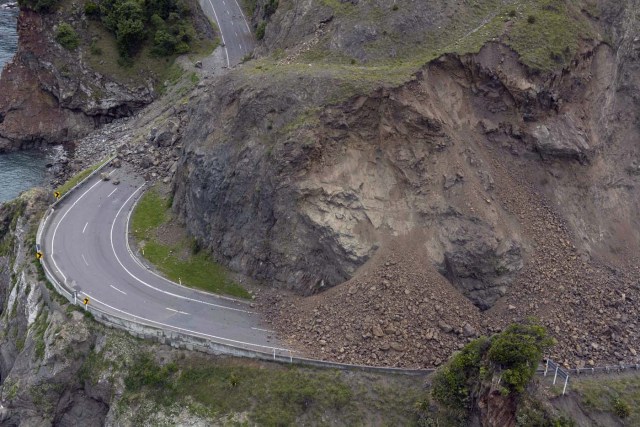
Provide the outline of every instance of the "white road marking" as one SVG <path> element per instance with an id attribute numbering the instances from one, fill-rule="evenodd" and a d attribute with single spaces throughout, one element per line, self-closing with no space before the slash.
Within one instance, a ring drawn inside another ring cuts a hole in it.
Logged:
<path id="1" fill-rule="evenodd" d="M 177 313 L 185 315 L 189 315 L 190 314 L 182 311 L 177 310 L 167 307 L 166 308 L 167 310 Z"/>
<path id="2" fill-rule="evenodd" d="M 252 327 L 251 329 L 255 330 L 260 331 L 271 333 L 275 333 L 275 331 L 271 330 L 264 329 Z"/>
<path id="3" fill-rule="evenodd" d="M 217 25 L 220 30 L 222 41 L 223 45 L 224 43 L 226 57 L 227 59 L 227 66 L 230 67 L 230 63 L 228 53 L 228 49 L 227 49 L 222 28 L 216 12 L 211 0 L 208 0 L 214 13 L 214 16 L 216 20 Z"/>
<path id="4" fill-rule="evenodd" d="M 134 279 L 144 285 L 154 290 L 176 298 L 182 299 L 211 306 L 229 310 L 253 314 L 255 312 L 225 306 L 204 301 L 180 295 L 160 289 L 144 281 L 136 276 L 127 269 L 121 261 L 116 251 L 113 240 L 113 234 L 115 225 L 119 216 L 123 209 L 129 202 L 134 195 L 144 187 L 144 185 L 135 190 L 119 209 L 114 218 L 111 228 L 110 237 L 112 250 L 117 261 L 126 273 Z"/>
<path id="5" fill-rule="evenodd" d="M 242 16 L 246 26 L 248 32 L 251 33 L 250 26 L 249 28 L 248 22 L 241 7 L 240 8 L 239 4 L 237 0 L 234 0 Z"/>
<path id="6" fill-rule="evenodd" d="M 88 221 L 83 228 L 82 233 L 83 234 L 84 234 L 88 225 Z"/>
<path id="7" fill-rule="evenodd" d="M 236 38 L 238 35 L 238 33 L 236 31 L 235 34 Z"/>
<path id="8" fill-rule="evenodd" d="M 107 196 L 108 198 L 112 195 L 117 191 L 117 188 L 115 189 Z"/>
<path id="9" fill-rule="evenodd" d="M 125 237 L 126 247 L 130 257 L 138 266 L 147 271 L 161 280 L 173 286 L 182 286 L 158 274 L 142 263 L 140 259 L 133 253 L 130 246 L 128 237 L 130 234 L 130 220 L 135 208 L 135 202 L 134 206 L 129 210 L 126 221 L 125 230 Z M 251 301 L 242 300 L 226 296 L 196 290 L 192 289 L 193 292 L 200 292 L 216 298 L 248 305 Z M 142 248 L 142 254 L 144 257 L 144 248 Z"/>
<path id="10" fill-rule="evenodd" d="M 128 295 L 125 292 L 119 289 L 112 285 L 110 285 L 110 287 L 119 292 L 125 295 Z"/>
<path id="11" fill-rule="evenodd" d="M 287 349 L 250 343 L 226 338 L 216 336 L 183 328 L 155 321 L 132 314 L 119 309 L 100 301 L 83 291 L 80 292 L 91 300 L 119 313 L 154 324 L 198 335 L 204 336 L 210 338 L 247 346 L 268 349 L 272 351 L 275 350 L 284 351 L 293 353 L 295 351 Z"/>
<path id="12" fill-rule="evenodd" d="M 82 254 L 82 258 L 86 265 L 89 266 L 89 265 L 84 255 L 85 254 Z"/>
<path id="13" fill-rule="evenodd" d="M 53 262 L 55 269 L 59 272 L 62 277 L 65 284 L 67 279 L 58 266 L 53 255 L 54 254 L 55 238 L 58 228 L 66 216 L 81 199 L 96 186 L 102 182 L 99 180 L 93 185 L 78 198 L 69 208 L 63 215 L 61 219 L 58 222 L 55 228 L 52 236 L 51 251 L 51 258 Z"/>
<path id="14" fill-rule="evenodd" d="M 226 10 L 227 15 L 229 15 L 230 14 L 228 10 Z"/>
<path id="15" fill-rule="evenodd" d="M 107 176 L 111 176 L 111 174 L 115 172 L 116 169 L 113 169 L 112 171 L 107 174 Z"/>

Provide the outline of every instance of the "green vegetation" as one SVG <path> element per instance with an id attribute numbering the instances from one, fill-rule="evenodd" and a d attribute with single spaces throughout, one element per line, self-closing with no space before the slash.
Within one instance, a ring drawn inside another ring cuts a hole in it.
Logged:
<path id="1" fill-rule="evenodd" d="M 100 20 L 104 25 L 115 37 L 119 53 L 122 58 L 127 59 L 137 54 L 147 39 L 152 43 L 151 51 L 154 55 L 167 56 L 189 52 L 191 48 L 190 44 L 195 40 L 195 31 L 189 19 L 191 12 L 188 6 L 181 0 L 104 0 L 97 4 L 89 1 L 85 6 L 85 13 L 92 19 Z"/>
<path id="2" fill-rule="evenodd" d="M 373 412 L 377 414 L 375 424 L 394 425 L 409 425 L 412 420 L 412 403 L 420 390 L 421 380 L 410 378 L 385 379 L 375 375 L 368 375 L 366 385 L 358 378 L 344 372 L 283 366 L 236 359 L 217 360 L 203 359 L 180 360 L 160 366 L 150 354 L 140 354 L 127 369 L 126 392 L 123 398 L 123 406 L 136 407 L 138 403 L 150 398 L 156 403 L 147 410 L 155 412 L 164 407 L 168 412 L 173 408 L 187 406 L 193 412 L 208 418 L 221 420 L 239 413 L 245 414 L 249 425 L 284 426 L 304 424 L 333 417 L 340 420 L 346 425 L 368 425 L 363 412 Z M 149 423 L 153 413 L 140 413 L 138 421 Z M 403 382 L 403 386 L 393 382 Z"/>
<path id="3" fill-rule="evenodd" d="M 264 38 L 266 29 L 267 22 L 265 21 L 261 21 L 256 30 L 256 36 L 257 40 L 261 40 Z"/>
<path id="4" fill-rule="evenodd" d="M 58 4 L 58 0 L 19 0 L 18 3 L 22 8 L 26 8 L 30 9 L 39 13 L 49 13 L 54 11 Z"/>
<path id="5" fill-rule="evenodd" d="M 62 195 L 66 194 L 67 192 L 93 172 L 106 163 L 110 159 L 108 158 L 78 173 L 72 177 L 66 182 L 62 185 L 58 187 L 55 191 L 59 192 Z"/>
<path id="6" fill-rule="evenodd" d="M 45 347 L 45 342 L 44 337 L 48 324 L 48 309 L 43 309 L 39 314 L 35 322 L 32 327 L 33 329 L 33 339 L 35 343 L 35 355 L 38 360 L 40 360 L 44 357 Z"/>
<path id="7" fill-rule="evenodd" d="M 56 32 L 55 39 L 61 46 L 68 50 L 74 50 L 78 47 L 80 43 L 80 39 L 78 35 L 75 31 L 72 26 L 66 23 L 61 23 L 58 27 Z"/>
<path id="8" fill-rule="evenodd" d="M 177 228 L 170 211 L 170 203 L 153 189 L 146 192 L 138 204 L 132 216 L 131 231 L 143 248 L 143 255 L 171 280 L 187 286 L 211 292 L 225 294 L 242 298 L 249 298 L 250 294 L 243 288 L 229 279 L 228 274 L 224 268 L 213 261 L 205 251 L 193 250 L 197 245 L 184 234 L 175 242 L 165 242 L 160 239 L 164 227 Z"/>
<path id="9" fill-rule="evenodd" d="M 515 324 L 508 327 L 505 331 L 490 338 L 483 337 L 473 341 L 452 357 L 450 361 L 435 374 L 433 380 L 432 396 L 437 402 L 451 409 L 470 409 L 474 404 L 473 400 L 486 382 L 495 377 L 500 377 L 504 385 L 503 394 L 521 394 L 532 378 L 545 350 L 553 343 L 542 326 L 531 324 Z"/>
<path id="10" fill-rule="evenodd" d="M 579 396 L 582 405 L 588 410 L 593 410 L 610 413 L 625 420 L 625 425 L 640 425 L 640 376 L 634 373 L 629 373 L 620 375 L 613 377 L 608 376 L 596 378 L 590 377 L 579 377 L 573 376 L 571 379 L 571 390 Z"/>

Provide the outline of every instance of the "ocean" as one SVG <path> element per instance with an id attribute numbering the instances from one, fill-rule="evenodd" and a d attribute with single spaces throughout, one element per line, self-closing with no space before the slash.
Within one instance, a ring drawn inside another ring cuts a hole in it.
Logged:
<path id="1" fill-rule="evenodd" d="M 50 155 L 40 151 L 29 151 L 0 155 L 0 203 L 14 198 L 22 192 L 34 186 L 42 185 L 46 176 L 46 164 L 52 160 Z M 18 9 L 16 3 L 0 0 L 0 69 L 11 59 L 17 48 L 16 22 L 18 14 Z"/>

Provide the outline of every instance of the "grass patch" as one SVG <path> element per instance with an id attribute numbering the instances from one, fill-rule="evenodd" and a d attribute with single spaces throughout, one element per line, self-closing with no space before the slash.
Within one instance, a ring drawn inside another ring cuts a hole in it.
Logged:
<path id="1" fill-rule="evenodd" d="M 121 60 L 115 39 L 111 33 L 99 23 L 94 21 L 89 21 L 89 32 L 93 41 L 87 48 L 91 54 L 86 56 L 92 68 L 101 73 L 112 77 L 123 84 L 134 85 L 146 85 L 150 77 L 158 86 L 158 91 L 162 94 L 164 90 L 164 83 L 168 81 L 174 83 L 182 76 L 182 72 L 177 72 L 178 66 L 175 62 L 176 55 L 160 57 L 152 53 L 152 46 L 148 43 L 143 45 L 137 54 L 126 61 Z M 196 38 L 191 43 L 189 57 L 200 58 L 207 56 L 218 46 L 219 40 L 200 39 Z"/>
<path id="2" fill-rule="evenodd" d="M 178 361 L 159 366 L 149 354 L 140 354 L 128 369 L 124 399 L 127 406 L 137 407 L 136 403 L 149 398 L 155 400 L 155 408 L 188 407 L 191 411 L 204 417 L 220 420 L 238 413 L 246 414 L 249 425 L 282 426 L 316 424 L 318 420 L 340 419 L 343 425 L 410 425 L 412 420 L 412 407 L 421 388 L 421 380 L 415 378 L 361 375 L 336 371 L 283 366 L 244 361 L 235 359 L 215 360 L 196 358 Z M 139 421 L 152 424 L 153 413 L 142 414 Z"/>
<path id="3" fill-rule="evenodd" d="M 100 162 L 78 173 L 72 177 L 66 182 L 62 185 L 55 189 L 62 195 L 65 194 L 81 181 L 107 162 L 109 159 L 108 157 Z"/>
<path id="4" fill-rule="evenodd" d="M 586 378 L 572 377 L 570 383 L 571 390 L 577 393 L 581 398 L 581 402 L 586 408 L 598 411 L 608 412 L 625 419 L 625 425 L 640 425 L 640 376 L 636 374 L 626 374 L 616 378 L 605 377 L 595 378 Z"/>
<path id="5" fill-rule="evenodd" d="M 215 293 L 219 293 L 242 298 L 249 298 L 250 294 L 242 287 L 229 279 L 226 269 L 213 261 L 206 252 L 198 250 L 192 239 L 185 237 L 176 242 L 169 244 L 159 242 L 157 237 L 159 228 L 173 221 L 168 200 L 160 196 L 156 190 L 152 189 L 145 193 L 137 205 L 132 217 L 131 228 L 132 234 L 143 247 L 143 256 L 152 263 L 164 274 L 170 279 L 187 286 Z"/>

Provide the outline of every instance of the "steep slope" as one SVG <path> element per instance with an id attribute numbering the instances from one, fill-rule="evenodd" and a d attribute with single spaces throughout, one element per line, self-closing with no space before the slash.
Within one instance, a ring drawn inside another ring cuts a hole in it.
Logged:
<path id="1" fill-rule="evenodd" d="M 571 364 L 636 360 L 635 309 L 637 270 L 632 265 L 639 246 L 636 188 L 637 90 L 634 2 L 606 3 L 547 1 L 483 3 L 486 8 L 455 46 L 433 44 L 416 48 L 423 59 L 447 49 L 461 53 L 443 55 L 412 72 L 412 62 L 387 63 L 389 55 L 357 56 L 344 63 L 338 53 L 352 52 L 335 41 L 349 38 L 361 28 L 345 25 L 363 14 L 372 3 L 307 2 L 294 14 L 284 1 L 266 27 L 265 55 L 273 48 L 275 53 L 224 77 L 194 108 L 184 134 L 185 148 L 177 171 L 175 205 L 195 237 L 231 267 L 277 286 L 308 295 L 353 280 L 309 299 L 275 297 L 264 301 L 277 328 L 304 350 L 354 362 L 429 366 L 439 362 L 470 337 L 530 315 L 541 317 L 558 338 L 557 356 Z M 457 5 L 460 16 L 470 16 L 468 3 Z M 478 53 L 460 54 L 492 38 Z M 395 19 L 378 14 L 380 29 Z M 278 37 L 287 22 L 292 38 Z M 413 26 L 409 34 L 425 34 L 422 28 Z M 606 325 L 604 319 L 616 319 L 616 325 Z M 359 270 L 373 256 L 371 266 Z M 390 251 L 396 259 L 383 259 Z"/>
<path id="2" fill-rule="evenodd" d="M 66 1 L 52 2 L 55 13 L 39 13 L 22 6 L 18 21 L 19 47 L 11 63 L 7 63 L 0 80 L 0 152 L 27 148 L 44 144 L 59 144 L 76 140 L 97 128 L 118 118 L 129 116 L 154 100 L 166 79 L 167 67 L 174 59 L 155 57 L 145 50 L 127 64 L 121 63 L 113 36 L 85 10 L 85 5 Z M 198 29 L 197 39 L 210 43 L 214 38 L 213 30 L 196 2 L 188 1 L 183 5 L 191 14 L 193 23 Z M 67 25 L 76 36 L 75 45 L 65 47 L 56 40 L 62 25 Z"/>

